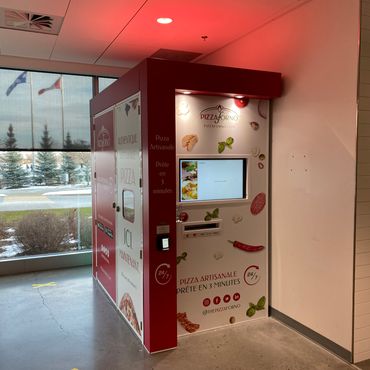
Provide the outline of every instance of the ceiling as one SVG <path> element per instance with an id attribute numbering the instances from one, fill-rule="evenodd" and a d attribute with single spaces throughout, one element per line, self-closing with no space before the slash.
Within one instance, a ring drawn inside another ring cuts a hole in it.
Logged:
<path id="1" fill-rule="evenodd" d="M 38 33 L 20 30 L 0 28 L 0 55 L 64 62 L 71 62 L 105 66 L 131 68 L 145 58 L 151 56 L 160 49 L 167 49 L 197 53 L 201 58 L 290 11 L 309 0 L 104 0 L 0 0 L 0 7 L 13 9 L 51 16 L 64 17 L 59 35 Z M 166 25 L 156 23 L 158 17 L 173 17 L 173 23 Z"/>

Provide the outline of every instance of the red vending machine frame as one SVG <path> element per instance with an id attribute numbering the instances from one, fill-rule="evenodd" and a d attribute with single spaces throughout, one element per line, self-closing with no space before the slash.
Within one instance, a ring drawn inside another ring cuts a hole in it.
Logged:
<path id="1" fill-rule="evenodd" d="M 281 96 L 282 84 L 280 73 L 259 71 L 152 59 L 146 59 L 91 100 L 92 143 L 93 156 L 100 155 L 96 140 L 97 136 L 96 123 L 103 119 L 113 120 L 113 115 L 107 114 L 116 104 L 137 93 L 141 95 L 141 123 L 142 165 L 143 211 L 143 331 L 143 344 L 150 353 L 177 347 L 176 270 L 176 160 L 175 97 L 176 91 L 189 90 L 196 94 L 218 95 L 231 97 L 241 95 L 248 98 L 271 99 Z M 107 261 L 98 257 L 102 253 L 108 253 L 110 258 L 117 258 L 114 243 L 110 243 L 107 247 L 101 248 L 101 239 L 107 237 L 102 232 L 98 217 L 99 208 L 108 206 L 115 218 L 109 191 L 105 193 L 107 198 L 99 202 L 99 180 L 105 174 L 97 173 L 98 167 L 94 167 L 93 200 L 93 257 L 93 274 L 117 306 L 114 288 L 117 284 L 111 280 L 118 277 L 119 272 L 113 272 L 115 264 L 112 259 L 110 274 L 117 274 L 111 277 L 110 282 L 103 278 L 100 264 Z M 114 156 L 111 154 L 106 166 L 113 166 Z M 111 240 L 115 240 L 115 232 Z M 115 187 L 114 181 L 110 186 Z"/>

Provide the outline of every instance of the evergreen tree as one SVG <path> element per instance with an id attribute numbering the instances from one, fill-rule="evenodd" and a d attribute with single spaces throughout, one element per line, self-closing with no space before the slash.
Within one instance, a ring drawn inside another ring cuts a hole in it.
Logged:
<path id="1" fill-rule="evenodd" d="M 70 133 L 68 132 L 67 131 L 66 138 L 64 144 L 64 149 L 71 149 L 73 148 L 73 144 Z"/>
<path id="2" fill-rule="evenodd" d="M 66 183 L 68 184 L 72 184 L 76 183 L 76 177 L 75 172 L 76 168 L 76 164 L 73 159 L 69 154 L 69 153 L 64 152 L 62 156 L 62 163 L 61 167 L 62 175 L 66 175 Z"/>
<path id="3" fill-rule="evenodd" d="M 76 183 L 77 179 L 75 171 L 77 166 L 71 155 L 71 154 L 64 152 L 62 156 L 62 164 L 61 168 L 62 174 L 62 181 L 63 181 L 67 182 L 65 183 L 70 184 Z M 65 141 L 64 142 L 64 149 L 73 149 L 73 143 L 71 137 L 70 132 L 67 132 Z M 65 176 L 65 180 L 64 180 L 64 176 Z"/>
<path id="4" fill-rule="evenodd" d="M 90 185 L 91 179 L 91 153 L 87 152 L 72 152 L 74 153 L 69 153 L 69 154 L 77 165 L 77 167 L 75 171 L 79 183 L 85 183 L 86 185 Z"/>
<path id="5" fill-rule="evenodd" d="M 85 181 L 87 185 L 90 185 L 91 179 L 91 168 L 90 163 L 86 163 L 88 164 L 81 164 L 83 176 L 83 180 Z"/>
<path id="6" fill-rule="evenodd" d="M 57 161 L 54 153 L 46 150 L 51 150 L 53 142 L 48 130 L 47 125 L 45 125 L 43 133 L 40 144 L 42 151 L 38 152 L 36 158 L 36 162 L 34 171 L 35 179 L 38 184 L 55 185 L 59 183 L 59 172 L 57 166 Z"/>
<path id="7" fill-rule="evenodd" d="M 8 128 L 7 135 L 7 139 L 5 143 L 6 150 L 7 149 L 16 149 L 16 142 L 13 125 L 11 124 L 10 123 Z"/>
<path id="8" fill-rule="evenodd" d="M 49 135 L 49 133 L 47 125 L 44 125 L 43 136 L 42 134 L 40 145 L 42 150 L 48 150 L 52 149 L 53 141 L 52 139 Z"/>
<path id="9" fill-rule="evenodd" d="M 7 139 L 5 143 L 5 146 L 7 150 L 5 154 L 2 158 L 2 162 L 1 167 L 3 182 L 6 188 L 19 188 L 24 187 L 27 183 L 27 172 L 23 168 L 21 163 L 22 161 L 22 157 L 19 152 L 15 151 L 16 149 L 16 140 L 12 124 L 10 124 L 8 128 L 7 135 Z"/>

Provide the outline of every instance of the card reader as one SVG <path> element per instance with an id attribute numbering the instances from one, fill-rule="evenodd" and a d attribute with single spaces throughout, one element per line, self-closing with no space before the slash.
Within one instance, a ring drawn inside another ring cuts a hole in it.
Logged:
<path id="1" fill-rule="evenodd" d="M 157 249 L 160 251 L 168 251 L 170 247 L 169 227 L 169 225 L 158 225 L 156 229 L 157 229 L 157 234 L 156 239 Z"/>

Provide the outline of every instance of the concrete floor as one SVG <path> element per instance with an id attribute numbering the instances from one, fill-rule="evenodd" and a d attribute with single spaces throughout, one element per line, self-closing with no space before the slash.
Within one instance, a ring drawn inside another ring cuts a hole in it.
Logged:
<path id="1" fill-rule="evenodd" d="M 209 369 L 236 370 L 335 370 L 356 369 L 356 367 L 344 362 L 295 332 L 272 319 L 259 320 L 246 324 L 180 338 L 178 349 L 149 356 L 134 335 L 109 302 L 104 294 L 91 277 L 89 268 L 85 267 L 4 277 L 0 278 L 0 370 L 116 370 L 126 369 L 185 370 Z M 35 289 L 31 284 L 43 284 L 55 281 L 56 286 L 42 286 Z"/>

